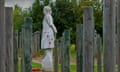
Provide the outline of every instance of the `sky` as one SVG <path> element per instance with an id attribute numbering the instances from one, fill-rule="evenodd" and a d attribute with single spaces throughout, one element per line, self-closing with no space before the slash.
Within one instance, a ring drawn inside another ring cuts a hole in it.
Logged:
<path id="1" fill-rule="evenodd" d="M 35 0 L 5 0 L 5 6 L 10 7 L 14 7 L 15 4 L 17 4 L 21 7 L 25 8 L 29 8 Z M 54 0 L 53 0 L 51 1 L 56 1 Z"/>
<path id="2" fill-rule="evenodd" d="M 34 1 L 35 0 L 5 0 L 5 6 L 10 7 L 14 7 L 15 4 L 17 4 L 21 7 L 25 8 L 29 8 L 32 4 Z"/>

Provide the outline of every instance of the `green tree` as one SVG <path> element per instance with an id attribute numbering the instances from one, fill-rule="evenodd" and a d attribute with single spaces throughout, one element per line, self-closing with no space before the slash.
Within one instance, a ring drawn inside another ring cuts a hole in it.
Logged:
<path id="1" fill-rule="evenodd" d="M 44 0 L 44 6 L 49 5 L 49 0 Z"/>
<path id="2" fill-rule="evenodd" d="M 71 2 L 68 0 L 63 0 L 65 1 L 61 0 L 57 0 L 56 2 L 56 6 L 54 8 L 53 6 L 53 11 L 54 21 L 56 26 L 58 30 L 58 36 L 61 36 L 65 28 L 66 29 L 71 29 L 71 37 L 72 37 L 71 39 L 73 43 L 75 42 L 76 32 L 76 24 L 83 24 L 83 7 L 86 6 L 92 6 L 94 11 L 95 27 L 95 28 L 99 34 L 100 33 L 102 36 L 102 10 L 100 1 L 96 0 L 92 1 L 94 0 L 83 0 L 79 1 L 80 3 L 77 2 L 77 0 L 71 0 Z"/>
<path id="3" fill-rule="evenodd" d="M 36 31 L 41 30 L 42 26 L 43 12 L 43 5 L 38 1 L 40 0 L 35 0 L 35 1 L 32 6 L 31 15 L 31 16 L 33 19 L 33 31 Z"/>
<path id="4" fill-rule="evenodd" d="M 72 9 L 72 4 L 67 0 L 64 1 L 58 0 L 56 1 L 56 5 L 53 13 L 54 19 L 55 24 L 58 30 L 58 36 L 62 36 L 62 34 L 65 28 L 66 29 L 71 29 L 71 32 L 74 26 L 75 28 L 75 23 L 74 23 L 76 19 L 75 20 L 76 17 L 73 12 Z"/>
<path id="5" fill-rule="evenodd" d="M 22 27 L 22 26 L 24 23 L 24 17 L 29 16 L 30 16 L 29 10 L 27 9 L 22 10 L 22 8 L 20 6 L 16 5 L 15 4 L 14 11 L 14 29 L 20 31 L 21 31 Z"/>
<path id="6" fill-rule="evenodd" d="M 100 33 L 102 36 L 102 9 L 100 1 L 96 0 L 83 0 L 79 1 L 79 2 L 78 4 L 77 0 L 71 0 L 71 3 L 70 0 L 56 0 L 56 4 L 52 5 L 54 4 L 49 4 L 49 0 L 44 0 L 42 5 L 39 1 L 40 0 L 35 0 L 34 4 L 33 2 L 32 8 L 29 10 L 31 17 L 32 15 L 33 21 L 33 31 L 41 30 L 42 29 L 41 25 L 42 27 L 43 13 L 43 7 L 46 5 L 51 5 L 53 13 L 52 14 L 52 15 L 54 19 L 54 23 L 57 28 L 58 32 L 57 36 L 60 37 L 61 37 L 64 30 L 65 29 L 70 29 L 71 31 L 71 35 L 72 39 L 71 37 L 72 42 L 75 42 L 76 32 L 75 34 L 76 30 L 76 24 L 83 24 L 83 7 L 86 6 L 92 6 L 94 11 L 95 27 L 98 33 Z"/>
<path id="7" fill-rule="evenodd" d="M 22 12 L 22 8 L 17 5 L 15 5 L 14 10 L 14 29 L 21 31 L 21 28 L 23 24 L 23 19 Z"/>
<path id="8" fill-rule="evenodd" d="M 95 28 L 100 35 L 102 36 L 102 21 L 103 23 L 102 16 L 102 5 L 100 1 L 98 0 L 81 0 L 79 4 L 80 5 L 76 5 L 76 4 L 75 0 L 72 0 L 73 10 L 74 14 L 77 14 L 77 19 L 76 23 L 84 24 L 83 23 L 83 7 L 86 6 L 92 6 L 94 11 L 94 18 Z"/>

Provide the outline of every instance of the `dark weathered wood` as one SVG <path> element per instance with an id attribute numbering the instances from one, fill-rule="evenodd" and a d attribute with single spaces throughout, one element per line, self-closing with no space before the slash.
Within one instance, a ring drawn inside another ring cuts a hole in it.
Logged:
<path id="1" fill-rule="evenodd" d="M 61 68 L 61 72 L 63 72 L 64 66 L 64 60 L 63 62 L 64 58 L 64 53 L 63 55 L 64 51 L 63 48 L 64 50 L 64 39 L 65 38 L 61 37 L 60 42 L 60 56 Z"/>
<path id="2" fill-rule="evenodd" d="M 39 52 L 40 48 L 40 33 L 41 32 L 37 31 L 33 33 L 32 36 L 32 52 L 33 54 Z"/>
<path id="3" fill-rule="evenodd" d="M 32 18 L 31 17 L 27 17 L 26 16 L 25 21 L 23 28 L 24 28 L 23 35 L 23 49 L 22 47 L 23 51 L 23 53 L 24 55 L 23 54 L 24 59 L 23 60 L 24 62 L 25 72 L 32 72 L 32 55 L 31 48 L 32 34 Z"/>
<path id="4" fill-rule="evenodd" d="M 94 30 L 94 43 L 93 47 L 94 45 L 93 50 L 93 65 L 96 65 L 96 61 L 98 60 L 98 53 L 97 49 L 98 51 L 97 46 L 97 32 L 98 31 Z M 95 72 L 95 69 L 94 70 Z"/>
<path id="5" fill-rule="evenodd" d="M 119 49 L 118 44 L 118 32 L 119 32 L 117 28 L 120 28 L 118 27 L 117 26 L 119 14 L 119 8 L 118 10 L 119 6 L 119 2 L 120 1 L 116 0 L 115 4 L 116 10 L 116 15 L 115 19 L 116 17 L 115 21 L 116 19 L 116 23 L 115 36 L 115 40 L 116 52 L 116 64 L 118 65 L 119 52 L 118 47 Z"/>
<path id="6" fill-rule="evenodd" d="M 18 37 L 18 48 L 22 48 L 22 32 L 19 32 Z"/>
<path id="7" fill-rule="evenodd" d="M 40 44 L 39 46 L 40 42 L 40 31 L 38 31 L 36 32 L 37 36 L 37 52 L 39 52 L 40 48 Z"/>
<path id="8" fill-rule="evenodd" d="M 6 55 L 5 56 L 6 52 L 6 48 L 5 45 L 6 47 L 5 42 L 5 15 L 4 4 L 4 0 L 0 0 L 0 72 L 6 72 L 5 69 L 5 62 L 6 62 L 5 57 Z"/>
<path id="9" fill-rule="evenodd" d="M 118 54 L 117 58 L 118 57 L 117 59 L 119 60 L 117 60 L 118 62 L 118 72 L 120 72 L 120 0 L 117 0 L 117 48 L 118 52 L 117 50 Z"/>
<path id="10" fill-rule="evenodd" d="M 116 70 L 115 66 L 116 62 L 116 58 L 115 54 L 116 56 L 115 51 L 116 51 L 115 44 L 115 0 L 104 0 L 103 9 L 103 41 L 104 55 L 104 72 L 115 72 Z"/>
<path id="11" fill-rule="evenodd" d="M 115 40 L 116 52 L 116 64 L 118 65 L 119 52 L 118 45 L 118 41 L 117 37 L 118 39 L 117 34 L 116 32 L 115 37 L 116 39 Z M 116 22 L 116 24 L 117 24 L 117 23 Z M 116 28 L 117 28 L 117 27 L 116 26 Z"/>
<path id="12" fill-rule="evenodd" d="M 14 58 L 14 72 L 18 72 L 18 32 L 19 31 L 15 30 L 13 36 L 13 50 L 14 48 L 13 52 L 14 50 L 14 56 L 13 54 Z"/>
<path id="13" fill-rule="evenodd" d="M 31 48 L 32 52 L 32 56 L 34 53 L 34 33 L 32 33 L 32 50 Z"/>
<path id="14" fill-rule="evenodd" d="M 98 55 L 98 53 L 97 49 L 98 51 L 97 46 L 97 35 L 98 37 L 97 32 L 98 31 L 94 30 L 94 47 L 93 52 L 94 50 L 93 54 L 94 52 L 93 56 L 94 54 L 94 60 L 97 59 Z M 94 62 L 95 64 L 95 61 Z"/>
<path id="15" fill-rule="evenodd" d="M 37 35 L 35 31 L 33 34 L 33 41 L 34 45 L 33 43 L 34 47 L 33 49 L 35 54 L 36 52 L 37 54 Z"/>
<path id="16" fill-rule="evenodd" d="M 5 7 L 5 18 L 6 32 L 6 72 L 13 72 L 14 70 L 14 63 L 12 62 L 14 61 L 13 57 L 14 59 L 13 54 L 13 8 L 11 7 Z"/>
<path id="17" fill-rule="evenodd" d="M 22 53 L 21 60 L 21 72 L 25 72 L 25 68 L 24 55 L 24 47 L 26 46 L 23 45 L 24 37 L 24 30 L 25 32 L 23 25 L 22 27 L 22 32 L 21 33 L 22 37 L 21 41 L 22 45 L 21 52 Z"/>
<path id="18" fill-rule="evenodd" d="M 70 30 L 65 30 L 63 35 L 64 39 L 64 46 L 63 51 L 64 49 L 63 56 L 64 54 L 63 64 L 64 62 L 63 68 L 63 72 L 70 72 Z"/>
<path id="19" fill-rule="evenodd" d="M 58 40 L 55 41 L 55 42 L 54 55 L 54 72 L 58 72 Z"/>
<path id="20" fill-rule="evenodd" d="M 40 29 L 39 36 L 39 46 L 40 48 L 38 49 L 41 49 L 41 45 L 42 33 Z"/>
<path id="21" fill-rule="evenodd" d="M 84 7 L 83 22 L 83 72 L 93 72 L 93 46 L 94 48 L 93 43 L 94 37 L 93 39 L 94 33 L 94 28 L 93 13 L 93 8 L 89 6 L 85 6 L 87 7 Z"/>
<path id="22" fill-rule="evenodd" d="M 77 25 L 76 26 L 76 46 L 77 50 L 76 48 L 76 53 L 77 67 L 77 72 L 83 72 L 83 25 L 79 24 Z"/>
<path id="23" fill-rule="evenodd" d="M 101 42 L 101 38 L 100 35 L 97 35 L 97 51 L 98 55 L 97 59 L 98 57 L 97 62 L 97 66 L 98 72 L 102 72 L 102 54 L 101 56 L 102 52 L 101 50 L 102 50 Z"/>

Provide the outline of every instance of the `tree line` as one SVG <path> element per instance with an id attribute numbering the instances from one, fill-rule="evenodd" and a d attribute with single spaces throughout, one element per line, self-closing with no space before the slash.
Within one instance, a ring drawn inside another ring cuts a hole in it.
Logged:
<path id="1" fill-rule="evenodd" d="M 58 38 L 61 37 L 64 30 L 65 29 L 70 29 L 71 31 L 71 38 L 72 42 L 75 42 L 76 28 L 76 24 L 82 24 L 83 22 L 83 6 L 92 6 L 94 11 L 94 20 L 95 28 L 98 34 L 99 33 L 102 37 L 102 21 L 103 23 L 102 18 L 102 4 L 101 0 L 56 0 L 56 2 L 50 2 L 50 0 L 35 0 L 35 1 L 32 5 L 31 7 L 24 9 L 23 10 L 20 6 L 16 5 L 15 4 L 14 11 L 14 29 L 19 30 L 17 31 L 21 31 L 21 28 L 24 22 L 24 17 L 29 16 L 31 16 L 33 19 L 33 32 L 37 31 L 41 31 L 42 29 L 42 21 L 44 16 L 43 14 L 43 10 L 44 6 L 48 5 L 51 6 L 53 13 L 52 11 L 52 15 L 54 19 L 54 23 L 57 28 L 58 32 L 57 36 Z"/>

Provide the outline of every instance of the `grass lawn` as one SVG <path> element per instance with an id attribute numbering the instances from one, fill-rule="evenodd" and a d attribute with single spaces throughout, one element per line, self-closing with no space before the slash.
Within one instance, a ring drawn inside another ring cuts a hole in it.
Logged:
<path id="1" fill-rule="evenodd" d="M 41 64 L 40 64 L 33 62 L 32 63 L 32 68 L 41 68 Z M 18 66 L 18 72 L 21 72 L 21 61 L 19 59 Z"/>
<path id="2" fill-rule="evenodd" d="M 33 62 L 32 63 L 32 68 L 41 68 L 42 67 L 41 64 L 40 64 Z M 71 65 L 70 68 L 70 72 L 76 72 L 76 65 Z M 21 62 L 19 60 L 19 67 L 18 65 L 19 68 L 19 72 L 21 72 L 21 71 L 20 68 L 21 69 L 20 65 L 21 67 Z M 97 65 L 95 65 L 94 68 L 94 72 L 97 72 Z M 59 68 L 59 72 L 61 71 L 61 65 L 59 65 L 58 68 Z"/>
<path id="3" fill-rule="evenodd" d="M 40 64 L 33 62 L 32 63 L 32 68 L 41 68 L 42 67 L 41 64 Z M 76 72 L 76 65 L 71 65 L 70 67 L 70 71 L 72 72 Z M 19 61 L 19 66 L 18 66 L 19 68 L 19 72 L 21 72 L 20 68 L 21 70 L 21 63 Z M 59 67 L 59 72 L 61 68 L 61 65 L 57 66 Z"/>

